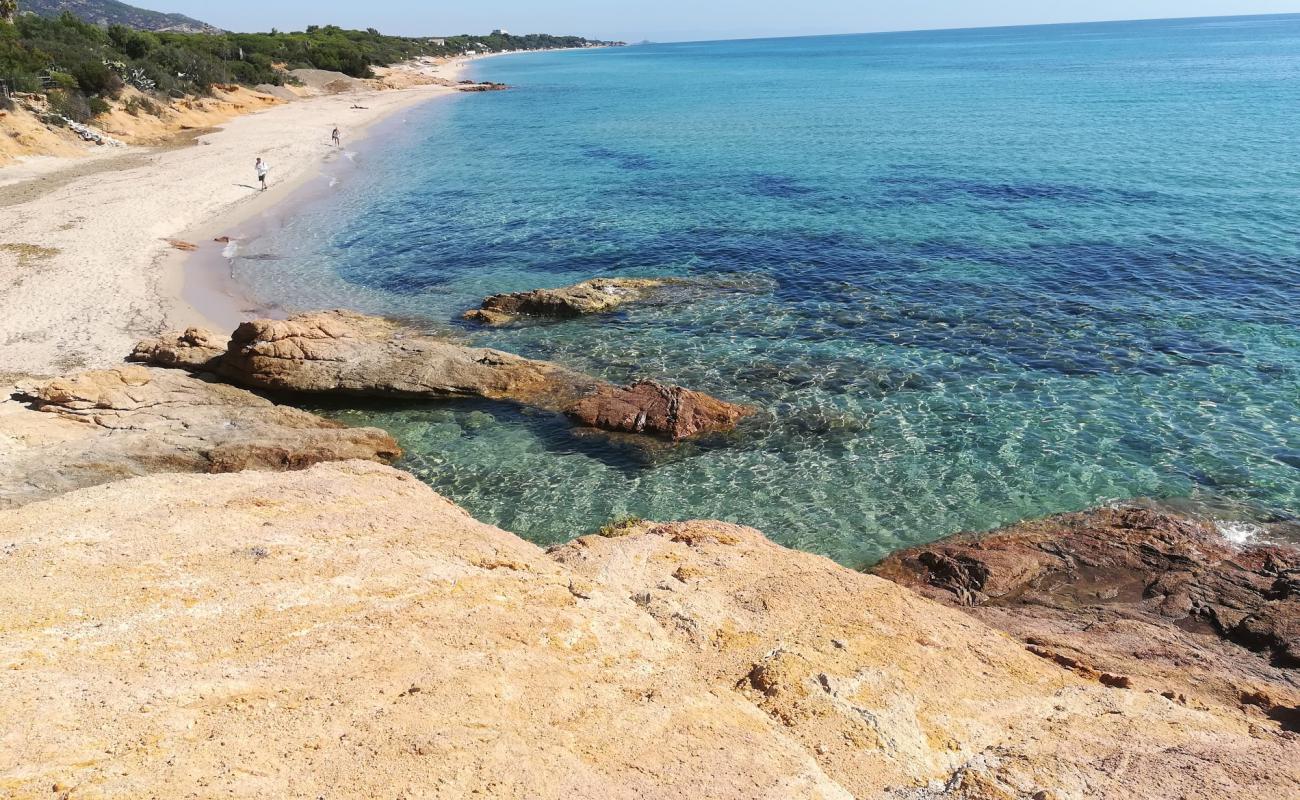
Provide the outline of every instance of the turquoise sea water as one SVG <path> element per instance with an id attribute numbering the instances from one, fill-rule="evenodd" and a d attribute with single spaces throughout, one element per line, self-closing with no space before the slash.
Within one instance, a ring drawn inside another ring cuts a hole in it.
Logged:
<path id="1" fill-rule="evenodd" d="M 263 300 L 294 308 L 346 306 L 415 318 L 478 343 L 561 362 L 616 381 L 651 375 L 764 409 L 735 435 L 652 453 L 575 435 L 562 419 L 489 403 L 332 409 L 341 418 L 390 428 L 409 452 L 406 465 L 476 515 L 543 543 L 567 539 L 626 513 L 655 519 L 715 517 L 756 525 L 778 541 L 861 565 L 895 548 L 953 533 L 1140 496 L 1183 502 L 1287 536 L 1300 510 L 1300 15 L 664 45 L 505 57 L 477 64 L 480 77 L 512 84 L 513 91 L 436 101 L 407 114 L 361 145 L 322 200 L 301 204 L 234 260 L 235 273 Z M 719 284 L 611 316 L 488 332 L 455 321 L 486 294 L 573 283 L 596 275 L 696 276 Z"/>

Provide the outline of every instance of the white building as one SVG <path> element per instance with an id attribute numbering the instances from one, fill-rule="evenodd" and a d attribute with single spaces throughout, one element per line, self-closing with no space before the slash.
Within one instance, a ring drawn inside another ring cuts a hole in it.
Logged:
<path id="1" fill-rule="evenodd" d="M 492 35 L 509 35 L 509 31 L 503 28 L 499 28 L 492 31 Z"/>

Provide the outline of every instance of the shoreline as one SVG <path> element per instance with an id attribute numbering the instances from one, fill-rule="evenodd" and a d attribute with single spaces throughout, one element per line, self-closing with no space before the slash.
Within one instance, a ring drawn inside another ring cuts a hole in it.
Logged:
<path id="1" fill-rule="evenodd" d="M 227 208 L 177 237 L 198 245 L 197 252 L 173 251 L 165 254 L 164 266 L 169 283 L 167 295 L 175 299 L 176 323 L 169 328 L 196 326 L 225 331 L 252 317 L 283 318 L 288 314 L 280 305 L 254 297 L 249 290 L 231 271 L 229 260 L 217 239 L 227 236 L 233 241 L 254 240 L 264 234 L 266 226 L 275 223 L 287 209 L 327 199 L 328 186 L 311 186 L 325 176 L 324 167 L 331 164 L 341 166 L 347 171 L 357 168 L 355 164 L 342 164 L 337 157 L 338 152 L 331 149 L 310 174 L 299 175 L 290 184 L 277 184 L 245 206 Z M 401 106 L 352 128 L 350 137 L 345 133 L 344 154 L 361 155 L 365 149 L 349 152 L 352 147 L 369 141 L 379 127 L 393 123 L 399 111 L 407 111 L 424 103 L 418 102 Z M 557 48 L 543 51 L 515 51 L 464 56 L 448 62 L 449 73 L 441 76 L 451 80 L 463 80 L 473 63 L 487 59 L 541 52 L 581 52 L 600 48 Z M 449 87 L 440 97 L 457 97 L 461 92 Z"/>
<path id="2" fill-rule="evenodd" d="M 173 248 L 168 239 L 204 244 L 224 230 L 267 212 L 316 178 L 335 152 L 327 143 L 330 127 L 340 125 L 348 145 L 364 139 L 375 125 L 415 105 L 459 94 L 457 87 L 430 83 L 411 87 L 316 96 L 236 117 L 180 146 L 128 147 L 111 154 L 100 154 L 0 168 L 0 185 L 21 193 L 19 201 L 0 207 L 0 341 L 5 344 L 0 371 L 44 374 L 120 364 L 138 340 L 170 328 L 225 323 L 248 308 L 238 284 L 188 267 L 189 253 Z M 502 54 L 458 58 L 438 66 L 432 77 L 457 81 L 472 61 Z M 265 193 L 256 191 L 251 162 L 260 155 L 269 161 L 273 183 Z"/>

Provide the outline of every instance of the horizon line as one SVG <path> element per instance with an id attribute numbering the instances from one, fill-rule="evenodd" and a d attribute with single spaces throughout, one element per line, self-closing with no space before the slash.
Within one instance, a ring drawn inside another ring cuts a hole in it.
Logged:
<path id="1" fill-rule="evenodd" d="M 632 44 L 701 44 L 719 42 L 734 42 L 808 38 L 900 34 L 932 32 L 949 32 L 1058 27 L 1082 25 L 1097 25 L 1121 23 L 1191 21 L 1200 20 L 1241 19 L 1287 17 L 1300 17 L 1300 11 L 1276 13 L 1182 17 L 1161 17 L 1082 20 L 1062 22 L 1008 24 L 980 26 L 941 26 L 937 27 L 888 29 L 834 33 L 800 34 L 784 34 L 727 38 L 664 40 L 644 40 Z"/>

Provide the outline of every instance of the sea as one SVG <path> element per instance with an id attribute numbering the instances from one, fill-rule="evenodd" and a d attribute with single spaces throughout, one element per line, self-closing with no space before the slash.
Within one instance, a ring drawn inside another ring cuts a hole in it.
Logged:
<path id="1" fill-rule="evenodd" d="M 1300 14 L 671 44 L 503 56 L 474 63 L 475 77 L 510 84 L 510 90 L 437 99 L 393 118 L 338 158 L 256 238 L 228 254 L 234 275 L 260 303 L 283 310 L 345 307 L 402 318 L 459 340 L 550 360 L 620 383 L 649 376 L 761 409 L 735 432 L 675 446 L 641 446 L 575 431 L 561 416 L 489 402 L 358 403 L 321 409 L 337 419 L 389 429 L 407 451 L 401 465 L 478 517 L 542 544 L 564 541 L 619 518 L 727 520 L 758 527 L 774 540 L 860 568 L 899 548 L 1032 518 L 1140 499 L 1213 518 L 1234 538 L 1300 539 Z M 458 319 L 491 293 L 560 286 L 599 276 L 689 277 L 688 286 L 610 315 L 486 330 Z"/>

